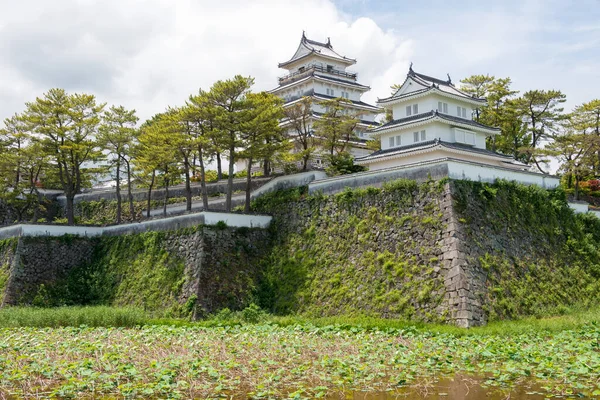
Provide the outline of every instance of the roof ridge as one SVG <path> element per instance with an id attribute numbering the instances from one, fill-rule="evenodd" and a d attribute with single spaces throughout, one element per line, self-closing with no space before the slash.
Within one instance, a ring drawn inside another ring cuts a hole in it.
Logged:
<path id="1" fill-rule="evenodd" d="M 454 87 L 454 86 L 451 81 L 439 79 L 439 78 L 432 77 L 424 74 L 418 73 L 410 69 L 409 71 L 409 75 L 415 76 L 424 80 L 439 84 L 444 84 L 442 85 L 449 86 Z"/>
<path id="2" fill-rule="evenodd" d="M 404 146 L 394 147 L 386 149 L 382 149 L 363 157 L 358 157 L 357 160 L 366 159 L 379 156 L 381 155 L 392 154 L 418 148 L 431 148 L 436 146 L 440 146 L 448 148 L 453 148 L 457 150 L 470 151 L 481 154 L 493 155 L 500 158 L 513 159 L 512 156 L 496 152 L 491 150 L 478 148 L 476 147 L 456 142 L 452 142 L 444 141 L 438 138 L 436 138 L 431 140 L 409 144 Z"/>
<path id="3" fill-rule="evenodd" d="M 324 43 L 309 39 L 305 37 L 303 37 L 303 40 L 308 43 L 311 44 L 323 47 L 327 47 L 331 49 L 332 49 L 332 46 L 328 37 L 328 43 Z"/>

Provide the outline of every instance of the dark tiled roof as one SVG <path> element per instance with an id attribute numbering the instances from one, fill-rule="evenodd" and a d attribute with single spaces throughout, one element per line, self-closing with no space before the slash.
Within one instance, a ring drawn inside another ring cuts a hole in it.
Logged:
<path id="1" fill-rule="evenodd" d="M 425 86 L 425 88 L 401 95 L 397 95 L 399 88 L 392 96 L 378 100 L 382 102 L 393 100 L 429 91 L 435 89 L 447 94 L 464 98 L 482 103 L 486 101 L 485 99 L 477 98 L 462 91 L 456 88 L 449 78 L 445 80 L 440 79 L 423 74 L 418 73 L 413 70 L 411 65 L 406 79 L 411 78 L 421 85 Z M 401 88 L 406 81 L 401 85 Z"/>
<path id="2" fill-rule="evenodd" d="M 360 84 L 358 82 L 346 80 L 329 76 L 316 73 L 312 74 L 316 77 L 317 77 L 329 80 L 346 84 L 350 84 L 350 85 L 362 87 L 369 88 L 369 86 Z"/>
<path id="3" fill-rule="evenodd" d="M 441 118 L 446 120 L 478 127 L 488 129 L 500 131 L 500 129 L 482 124 L 476 121 L 468 119 L 465 119 L 447 114 L 437 113 L 437 116 Z"/>
<path id="4" fill-rule="evenodd" d="M 334 50 L 329 39 L 328 39 L 327 43 L 324 43 L 308 39 L 303 32 L 300 44 L 295 53 L 290 60 L 279 64 L 280 68 L 292 62 L 305 57 L 311 54 L 320 54 L 329 57 L 346 61 L 350 63 L 354 63 L 357 61 L 341 55 Z"/>
<path id="5" fill-rule="evenodd" d="M 406 152 L 406 150 L 411 150 L 431 148 L 436 146 L 440 146 L 453 149 L 466 151 L 486 155 L 504 158 L 512 160 L 512 157 L 499 153 L 485 149 L 478 148 L 465 144 L 441 141 L 442 140 L 437 139 L 427 141 L 414 143 L 409 145 L 379 150 L 367 156 L 356 159 L 366 159 L 398 153 Z"/>
<path id="6" fill-rule="evenodd" d="M 368 107 L 375 108 L 373 109 L 378 109 L 378 107 L 377 107 L 361 101 L 350 100 L 348 99 L 352 104 Z M 314 93 L 314 96 L 319 97 L 330 99 L 334 99 L 338 97 L 317 93 Z"/>
<path id="7" fill-rule="evenodd" d="M 442 80 L 437 78 L 415 72 L 411 68 L 409 71 L 409 76 L 415 76 L 422 79 L 426 81 L 432 82 L 443 85 L 449 86 L 453 86 L 450 81 L 446 80 Z"/>
<path id="8" fill-rule="evenodd" d="M 285 87 L 290 86 L 306 79 L 314 77 L 331 81 L 345 84 L 351 86 L 370 89 L 369 86 L 363 85 L 351 80 L 346 80 L 329 76 L 319 74 L 312 71 L 311 73 L 307 74 L 296 79 L 293 79 L 287 82 L 272 90 L 273 91 L 281 89 Z"/>
<path id="9" fill-rule="evenodd" d="M 500 131 L 498 128 L 490 127 L 488 126 L 469 119 L 465 119 L 442 113 L 439 113 L 435 110 L 429 112 L 413 115 L 409 117 L 393 120 L 379 127 L 378 130 L 386 129 L 390 127 L 403 125 L 415 121 L 432 119 L 437 117 L 448 121 L 472 126 L 487 129 L 496 130 Z"/>
<path id="10" fill-rule="evenodd" d="M 379 123 L 374 121 L 360 120 L 359 119 L 360 123 L 368 125 L 377 126 L 379 125 Z M 324 113 L 320 113 L 320 112 L 313 111 L 313 115 L 318 116 L 320 116 L 319 117 L 324 115 Z"/>

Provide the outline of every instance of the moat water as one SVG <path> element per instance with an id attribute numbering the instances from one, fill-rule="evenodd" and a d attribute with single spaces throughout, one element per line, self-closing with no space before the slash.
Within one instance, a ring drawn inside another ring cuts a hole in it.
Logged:
<path id="1" fill-rule="evenodd" d="M 485 379 L 462 376 L 451 378 L 445 378 L 433 382 L 423 381 L 415 387 L 400 388 L 396 390 L 383 392 L 347 392 L 328 395 L 325 399 L 332 400 L 338 399 L 351 400 L 390 400 L 394 399 L 415 400 L 425 399 L 430 400 L 512 400 L 542 400 L 550 398 L 582 398 L 575 395 L 570 396 L 566 395 L 553 397 L 547 394 L 538 384 L 525 381 L 511 388 L 501 388 L 488 386 L 483 383 Z"/>

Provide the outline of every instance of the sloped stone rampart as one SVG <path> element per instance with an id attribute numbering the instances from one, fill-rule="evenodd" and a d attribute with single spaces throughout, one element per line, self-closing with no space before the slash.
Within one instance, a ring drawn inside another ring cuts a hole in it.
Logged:
<path id="1" fill-rule="evenodd" d="M 534 315 L 552 315 L 573 307 L 586 307 L 600 304 L 600 220 L 591 214 L 575 214 L 561 192 L 503 181 L 492 184 L 451 180 L 410 185 L 409 181 L 392 181 L 389 186 L 348 189 L 332 195 L 292 192 L 256 201 L 257 211 L 273 213 L 272 229 L 275 233 L 275 244 L 267 264 L 263 298 L 265 307 L 281 313 L 306 313 L 319 316 L 342 314 L 363 314 L 380 317 L 450 322 L 463 327 L 483 325 L 492 320 L 511 319 Z"/>

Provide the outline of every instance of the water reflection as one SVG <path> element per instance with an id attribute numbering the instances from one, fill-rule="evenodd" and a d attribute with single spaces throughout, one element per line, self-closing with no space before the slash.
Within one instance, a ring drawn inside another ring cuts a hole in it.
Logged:
<path id="1" fill-rule="evenodd" d="M 487 387 L 482 384 L 483 380 L 470 377 L 460 376 L 453 378 L 446 378 L 435 381 L 423 381 L 413 388 L 402 388 L 398 390 L 386 392 L 361 392 L 341 393 L 326 397 L 330 400 L 338 399 L 351 400 L 390 400 L 394 399 L 413 400 L 420 400 L 424 399 L 431 400 L 460 400 L 464 399 L 469 400 L 519 400 L 523 399 L 532 400 L 541 400 L 549 398 L 543 395 L 543 390 L 537 385 L 530 382 L 523 382 L 511 389 L 507 388 Z"/>

